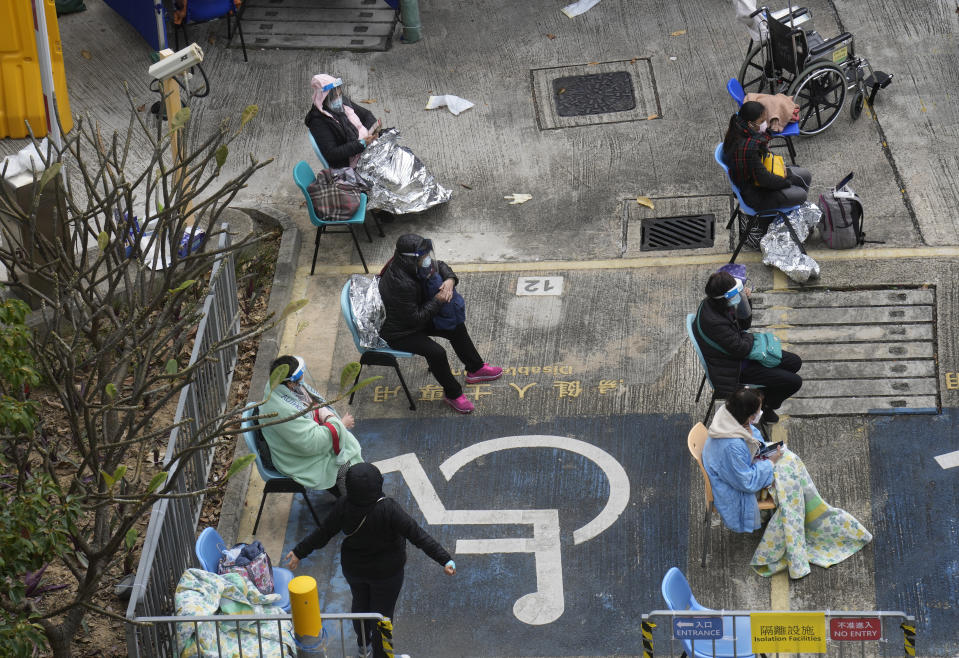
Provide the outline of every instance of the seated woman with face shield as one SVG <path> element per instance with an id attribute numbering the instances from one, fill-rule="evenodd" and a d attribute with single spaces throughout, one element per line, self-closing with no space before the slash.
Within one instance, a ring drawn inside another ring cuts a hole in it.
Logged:
<path id="1" fill-rule="evenodd" d="M 260 417 L 276 414 L 274 418 L 261 418 L 260 423 L 275 469 L 309 489 L 326 489 L 335 496 L 340 496 L 345 491 L 343 482 L 349 466 L 363 461 L 360 444 L 351 431 L 355 423 L 353 416 L 347 413 L 341 419 L 330 406 L 323 406 L 304 413 L 309 407 L 327 403 L 316 391 L 302 357 L 285 355 L 271 363 L 271 373 L 281 366 L 288 366 L 288 376 L 272 390 L 268 381 L 264 393 L 266 400 L 259 408 Z M 278 420 L 283 422 L 270 424 Z"/>
<path id="2" fill-rule="evenodd" d="M 434 377 L 443 388 L 444 402 L 460 413 L 471 413 L 475 407 L 463 393 L 461 384 L 453 377 L 445 349 L 430 337 L 447 338 L 466 370 L 465 383 L 474 384 L 499 379 L 503 369 L 486 364 L 472 342 L 465 324 L 465 302 L 455 289 L 458 279 L 447 263 L 435 259 L 431 241 L 413 233 L 398 238 L 394 254 L 381 273 L 379 291 L 387 314 L 379 334 L 392 348 L 424 356 Z"/>
<path id="3" fill-rule="evenodd" d="M 321 152 L 331 168 L 341 168 L 354 166 L 362 151 L 379 136 L 380 126 L 379 122 L 371 112 L 360 105 L 354 105 L 344 93 L 343 80 L 326 74 L 319 74 L 312 77 L 313 104 L 305 118 L 305 122 Z"/>
<path id="4" fill-rule="evenodd" d="M 751 291 L 727 271 L 717 271 L 710 276 L 705 287 L 706 297 L 701 303 L 693 325 L 694 335 L 706 361 L 710 381 L 718 392 L 727 395 L 743 384 L 762 386 L 764 395 L 763 409 L 765 422 L 774 423 L 780 419 L 775 412 L 784 400 L 798 392 L 802 385 L 802 378 L 797 374 L 802 364 L 800 357 L 783 349 L 781 363 L 775 367 L 767 367 L 749 357 L 755 336 L 746 330 L 751 326 L 752 317 L 740 308 L 744 297 L 747 301 Z"/>

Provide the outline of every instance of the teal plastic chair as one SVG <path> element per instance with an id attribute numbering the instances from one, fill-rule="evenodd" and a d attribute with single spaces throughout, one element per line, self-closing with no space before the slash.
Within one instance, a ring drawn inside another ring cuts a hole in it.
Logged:
<path id="1" fill-rule="evenodd" d="M 791 137 L 800 136 L 799 122 L 795 121 L 791 121 L 786 126 L 784 130 L 780 132 L 770 132 L 770 136 L 774 139 L 783 139 L 786 145 L 792 165 L 796 165 L 796 155 L 794 146 Z M 730 78 L 727 83 L 727 90 L 730 95 L 737 103 L 740 107 L 744 103 L 745 97 L 745 92 L 739 80 L 734 78 Z"/>
<path id="2" fill-rule="evenodd" d="M 327 161 L 323 155 L 316 142 L 311 132 L 308 131 L 309 140 L 311 145 L 314 152 L 321 164 L 323 169 L 329 169 L 330 167 Z"/>
<path id="3" fill-rule="evenodd" d="M 243 411 L 241 423 L 242 435 L 249 451 L 255 455 L 257 469 L 261 478 L 265 484 L 253 530 L 255 536 L 267 496 L 271 493 L 286 493 L 301 494 L 316 524 L 320 526 L 320 519 L 311 504 L 305 487 L 291 478 L 266 465 L 256 440 L 256 434 L 262 432 L 252 418 L 259 414 L 258 407 Z"/>
<path id="4" fill-rule="evenodd" d="M 721 141 L 717 146 L 714 152 L 714 159 L 724 171 L 728 182 L 732 189 L 737 200 L 737 203 L 726 226 L 727 230 L 731 229 L 733 222 L 737 216 L 743 216 L 748 219 L 740 224 L 740 240 L 728 263 L 734 263 L 738 255 L 754 227 L 758 226 L 761 219 L 765 219 L 770 223 L 778 219 L 783 219 L 794 240 L 802 253 L 806 253 L 804 247 L 795 234 L 791 224 L 786 219 L 786 214 L 800 207 L 799 205 L 760 211 L 753 210 L 743 199 L 739 189 L 730 176 L 729 169 L 722 156 L 723 144 Z"/>
<path id="5" fill-rule="evenodd" d="M 216 529 L 212 527 L 207 527 L 202 531 L 195 544 L 195 553 L 203 569 L 212 573 L 218 573 L 218 563 L 223 551 L 228 548 Z M 286 612 L 290 612 L 289 583 L 293 578 L 292 572 L 286 568 L 278 567 L 272 567 L 272 572 L 274 583 L 274 592 L 282 596 L 276 604 Z"/>
<path id="6" fill-rule="evenodd" d="M 307 187 L 316 180 L 316 176 L 306 161 L 299 161 L 293 169 L 294 180 L 304 196 L 311 221 L 317 228 L 313 258 L 311 268 L 311 276 L 314 272 L 317 256 L 322 234 L 333 227 L 345 225 L 351 235 L 352 239 L 361 259 L 365 272 L 369 272 L 368 268 L 354 229 L 354 225 L 362 225 L 366 231 L 365 224 L 367 197 L 365 193 L 360 194 L 361 199 L 358 209 L 350 219 L 343 221 L 328 221 L 317 217 Z M 373 241 L 367 230 L 368 241 Z"/>
<path id="7" fill-rule="evenodd" d="M 692 658 L 755 658 L 756 654 L 751 653 L 751 626 L 749 618 L 745 616 L 732 618 L 723 616 L 723 639 L 715 640 L 700 640 L 695 648 L 691 640 L 682 640 L 685 650 L 683 655 Z M 662 580 L 661 589 L 662 595 L 669 609 L 676 611 L 687 611 L 706 614 L 712 613 L 721 614 L 719 611 L 702 606 L 695 598 L 684 574 L 676 567 L 671 567 Z M 766 658 L 766 654 L 759 654 L 762 658 Z"/>
<path id="8" fill-rule="evenodd" d="M 347 280 L 342 289 L 340 300 L 343 317 L 351 333 L 356 348 L 361 354 L 360 362 L 361 368 L 357 373 L 353 386 L 359 381 L 362 365 L 371 365 L 386 366 L 394 368 L 410 404 L 410 410 L 415 412 L 416 406 L 397 362 L 397 358 L 411 358 L 415 355 L 411 353 L 388 348 L 376 349 L 367 348 L 361 344 L 356 327 L 349 296 L 351 281 Z M 355 391 L 350 395 L 349 402 L 352 406 Z"/>

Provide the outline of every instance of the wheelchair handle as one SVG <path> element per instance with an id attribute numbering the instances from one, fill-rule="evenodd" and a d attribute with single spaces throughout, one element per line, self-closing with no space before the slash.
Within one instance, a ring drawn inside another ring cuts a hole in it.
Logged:
<path id="1" fill-rule="evenodd" d="M 755 11 L 750 14 L 749 13 L 749 18 L 752 18 L 761 13 L 765 11 L 766 12 L 768 13 L 768 8 L 764 6 L 762 6 Z"/>

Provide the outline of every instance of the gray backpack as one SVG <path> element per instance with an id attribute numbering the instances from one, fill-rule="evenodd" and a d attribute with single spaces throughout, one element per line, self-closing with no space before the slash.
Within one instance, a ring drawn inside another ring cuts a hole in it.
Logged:
<path id="1" fill-rule="evenodd" d="M 863 244 L 865 240 L 865 235 L 863 229 L 863 208 L 861 200 L 848 185 L 853 175 L 849 174 L 836 188 L 819 196 L 819 205 L 822 211 L 822 215 L 818 226 L 823 239 L 827 246 L 833 249 L 847 249 L 854 248 Z"/>

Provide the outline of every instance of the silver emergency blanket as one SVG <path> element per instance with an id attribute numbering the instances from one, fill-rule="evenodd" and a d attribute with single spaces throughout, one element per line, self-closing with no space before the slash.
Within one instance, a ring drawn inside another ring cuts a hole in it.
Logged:
<path id="1" fill-rule="evenodd" d="M 818 278 L 820 273 L 819 264 L 812 258 L 802 252 L 790 233 L 785 221 L 789 221 L 800 243 L 805 242 L 809 236 L 813 227 L 817 225 L 822 214 L 818 206 L 810 202 L 806 202 L 798 208 L 787 215 L 785 220 L 781 218 L 772 223 L 760 242 L 764 265 L 776 267 L 797 283 L 804 283 L 813 278 Z"/>
<path id="2" fill-rule="evenodd" d="M 353 274 L 350 279 L 349 297 L 355 325 L 360 342 L 363 347 L 374 349 L 388 348 L 388 344 L 380 337 L 378 332 L 384 321 L 386 316 L 378 285 L 379 277 Z"/>
<path id="3" fill-rule="evenodd" d="M 394 128 L 385 132 L 363 151 L 355 166 L 356 171 L 370 183 L 371 189 L 368 195 L 368 207 L 398 214 L 419 212 L 450 200 L 452 192 L 439 184 L 421 161 L 409 148 L 399 145 L 399 132 Z"/>

